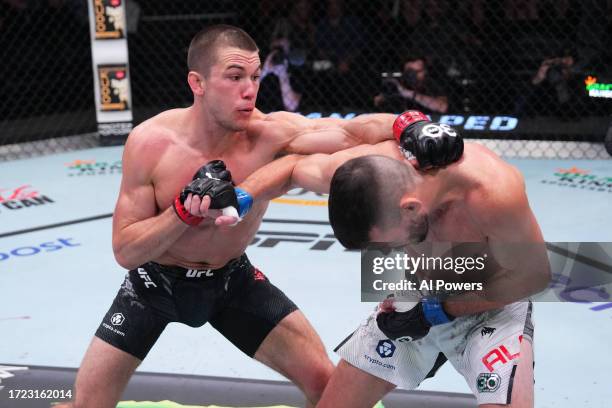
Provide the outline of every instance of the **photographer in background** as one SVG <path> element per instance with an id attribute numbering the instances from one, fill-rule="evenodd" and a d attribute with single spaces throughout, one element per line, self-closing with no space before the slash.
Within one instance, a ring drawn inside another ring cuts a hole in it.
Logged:
<path id="1" fill-rule="evenodd" d="M 270 52 L 265 61 L 261 72 L 259 93 L 257 101 L 257 106 L 262 112 L 267 113 L 277 111 L 286 111 L 295 112 L 299 108 L 302 96 L 299 80 L 295 81 L 293 76 L 289 69 L 290 65 L 301 65 L 304 61 L 290 61 L 291 57 L 289 40 L 282 38 L 274 41 Z"/>
<path id="2" fill-rule="evenodd" d="M 419 110 L 425 113 L 434 113 L 443 114 L 447 112 L 449 107 L 448 98 L 435 84 L 430 78 L 425 58 L 423 57 L 408 58 L 404 64 L 401 78 L 383 78 L 382 91 L 374 97 L 374 105 L 381 111 Z"/>
<path id="3" fill-rule="evenodd" d="M 535 116 L 539 115 L 567 117 L 572 115 L 579 116 L 585 114 L 586 106 L 583 79 L 576 67 L 576 59 L 571 49 L 564 49 L 553 57 L 544 59 L 535 74 L 531 79 L 527 91 L 519 93 L 516 105 L 516 114 L 520 116 Z"/>

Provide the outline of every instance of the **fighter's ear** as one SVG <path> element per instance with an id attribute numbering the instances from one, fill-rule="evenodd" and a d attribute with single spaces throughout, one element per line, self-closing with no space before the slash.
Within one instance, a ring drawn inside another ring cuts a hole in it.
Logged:
<path id="1" fill-rule="evenodd" d="M 414 214 L 418 214 L 422 206 L 421 201 L 414 197 L 408 195 L 404 195 L 400 200 L 400 208 L 404 211 L 406 211 L 412 215 Z"/>
<path id="2" fill-rule="evenodd" d="M 189 71 L 188 76 L 188 83 L 192 91 L 195 96 L 200 96 L 200 97 L 204 95 L 205 87 L 205 80 L 202 75 L 195 71 Z"/>

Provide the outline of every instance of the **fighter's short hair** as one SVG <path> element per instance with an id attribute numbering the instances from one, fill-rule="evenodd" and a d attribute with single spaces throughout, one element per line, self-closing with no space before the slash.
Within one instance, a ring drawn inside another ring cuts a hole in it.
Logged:
<path id="1" fill-rule="evenodd" d="M 328 205 L 330 223 L 336 237 L 344 247 L 351 249 L 364 249 L 370 242 L 369 234 L 373 226 L 386 226 L 400 221 L 399 204 L 402 194 L 409 189 L 413 189 L 416 183 L 415 178 L 411 176 L 411 171 L 415 173 L 414 169 L 399 161 L 388 157 L 372 155 L 355 158 L 348 161 L 338 168 L 332 177 Z"/>
<path id="2" fill-rule="evenodd" d="M 240 28 L 230 25 L 221 24 L 208 27 L 202 30 L 195 35 L 192 40 L 189 47 L 187 61 L 188 69 L 199 72 L 207 76 L 210 71 L 210 67 L 216 62 L 217 50 L 221 47 L 233 47 L 249 51 L 257 52 L 258 48 L 255 42 L 250 35 Z"/>

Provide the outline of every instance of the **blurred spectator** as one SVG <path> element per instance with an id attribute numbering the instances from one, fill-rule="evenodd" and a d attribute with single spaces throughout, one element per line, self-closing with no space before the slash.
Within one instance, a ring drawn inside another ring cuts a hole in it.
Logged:
<path id="1" fill-rule="evenodd" d="M 412 54 L 422 54 L 429 60 L 433 62 L 438 66 L 449 57 L 452 56 L 458 41 L 458 28 L 451 19 L 448 0 L 401 0 L 397 22 L 398 46 L 408 51 Z"/>
<path id="2" fill-rule="evenodd" d="M 570 49 L 566 49 L 549 58 L 544 59 L 524 92 L 519 92 L 516 105 L 516 114 L 520 116 L 535 116 L 540 115 L 551 116 L 558 116 L 564 118 L 585 114 L 586 100 L 582 75 L 576 69 L 576 53 Z"/>
<path id="3" fill-rule="evenodd" d="M 265 46 L 269 44 L 276 21 L 281 17 L 286 8 L 287 4 L 286 0 L 260 0 L 256 1 L 250 0 L 235 0 L 230 2 L 235 6 L 239 16 L 239 26 L 250 34 L 260 47 Z M 210 3 L 212 7 L 218 2 L 200 2 L 200 4 L 196 4 L 194 9 L 201 8 L 201 3 Z M 160 4 L 165 9 L 171 8 L 171 3 L 165 2 Z M 218 12 L 225 9 L 217 4 Z M 229 23 L 231 21 L 220 21 Z M 184 4 L 184 1 L 179 2 Z"/>
<path id="4" fill-rule="evenodd" d="M 484 82 L 488 80 L 495 80 L 496 75 L 492 75 L 492 79 L 486 76 L 493 73 L 500 61 L 495 52 L 497 48 L 492 44 L 491 27 L 491 10 L 487 5 L 486 0 L 469 0 L 459 2 L 454 12 L 454 19 L 453 24 L 457 33 L 457 41 L 452 50 L 452 54 L 447 57 L 446 70 L 446 75 L 449 81 L 449 99 L 454 100 L 453 107 L 464 112 L 471 112 L 478 109 L 482 102 L 485 89 Z M 490 101 L 487 105 L 487 109 L 491 109 Z"/>
<path id="5" fill-rule="evenodd" d="M 423 0 L 399 0 L 399 7 L 397 19 L 398 23 L 396 28 L 397 34 L 401 41 L 407 40 L 411 38 L 412 34 L 416 32 L 418 25 L 422 22 L 423 4 Z M 406 44 L 399 44 L 404 46 Z"/>
<path id="6" fill-rule="evenodd" d="M 576 24 L 575 37 L 574 43 L 577 47 L 579 60 L 577 62 L 580 69 L 599 67 L 603 68 L 604 55 L 610 50 L 610 38 L 607 34 L 606 19 L 605 19 L 607 4 L 606 0 L 581 0 L 578 9 L 579 18 Z"/>
<path id="7" fill-rule="evenodd" d="M 371 16 L 363 20 L 366 38 L 366 44 L 363 55 L 367 62 L 369 67 L 373 70 L 372 75 L 378 77 L 381 72 L 397 69 L 397 62 L 401 59 L 398 51 L 401 46 L 401 42 L 407 38 L 398 32 L 398 25 L 393 17 L 394 2 L 387 0 L 377 0 L 368 2 L 368 8 L 364 11 L 366 16 Z"/>
<path id="8" fill-rule="evenodd" d="M 288 16 L 278 19 L 275 24 L 272 33 L 272 42 L 281 39 L 289 40 L 290 50 L 294 55 L 299 54 L 305 60 L 309 58 L 315 45 L 315 38 L 316 28 L 312 20 L 311 10 L 312 10 L 311 0 L 296 0 L 292 5 Z"/>
<path id="9" fill-rule="evenodd" d="M 505 0 L 504 5 L 504 10 L 507 21 L 533 21 L 538 19 L 538 4 L 537 0 Z"/>
<path id="10" fill-rule="evenodd" d="M 449 107 L 448 98 L 431 79 L 429 75 L 425 57 L 417 57 L 415 58 L 410 58 L 405 61 L 401 78 L 387 78 L 383 79 L 383 88 L 382 92 L 374 97 L 374 105 L 382 111 L 397 112 L 404 110 L 414 109 L 422 111 L 426 113 L 446 113 Z"/>
<path id="11" fill-rule="evenodd" d="M 317 76 L 317 84 L 324 87 L 329 87 L 331 96 L 321 94 L 317 101 L 325 108 L 332 109 L 342 109 L 348 107 L 352 108 L 363 105 L 365 96 L 363 85 L 368 79 L 357 60 L 361 57 L 363 42 L 362 30 L 360 21 L 356 16 L 345 14 L 344 0 L 327 0 L 325 16 L 320 20 L 316 30 L 316 45 L 318 57 L 313 66 Z"/>
<path id="12" fill-rule="evenodd" d="M 503 31 L 504 41 L 505 44 L 501 44 L 512 60 L 520 61 L 533 55 L 538 55 L 536 52 L 543 48 L 535 44 L 532 38 L 542 34 L 539 25 L 539 16 L 537 4 L 537 0 L 504 0 L 503 5 L 503 24 L 499 27 Z M 515 61 L 510 64 L 516 65 Z M 521 49 L 521 53 L 516 51 Z"/>
<path id="13" fill-rule="evenodd" d="M 346 73 L 351 69 L 351 65 L 361 51 L 362 39 L 362 33 L 360 21 L 354 16 L 345 14 L 344 0 L 327 0 L 327 5 L 325 17 L 319 22 L 316 32 L 316 44 L 320 59 L 326 59 L 331 61 L 341 73 Z"/>
<path id="14" fill-rule="evenodd" d="M 272 50 L 268 55 L 263 66 L 260 79 L 260 86 L 257 104 L 258 108 L 266 113 L 277 111 L 296 111 L 300 105 L 302 94 L 299 81 L 294 81 L 289 69 L 290 66 L 288 57 L 289 49 L 289 42 L 285 39 L 280 39 L 272 43 Z"/>

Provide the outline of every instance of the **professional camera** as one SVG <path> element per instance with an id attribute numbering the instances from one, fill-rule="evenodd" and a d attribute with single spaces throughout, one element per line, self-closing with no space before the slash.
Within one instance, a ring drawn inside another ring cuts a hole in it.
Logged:
<path id="1" fill-rule="evenodd" d="M 409 69 L 405 71 L 404 71 L 401 78 L 401 82 L 404 87 L 410 89 L 414 90 L 417 86 L 418 83 L 417 72 L 413 70 Z"/>

